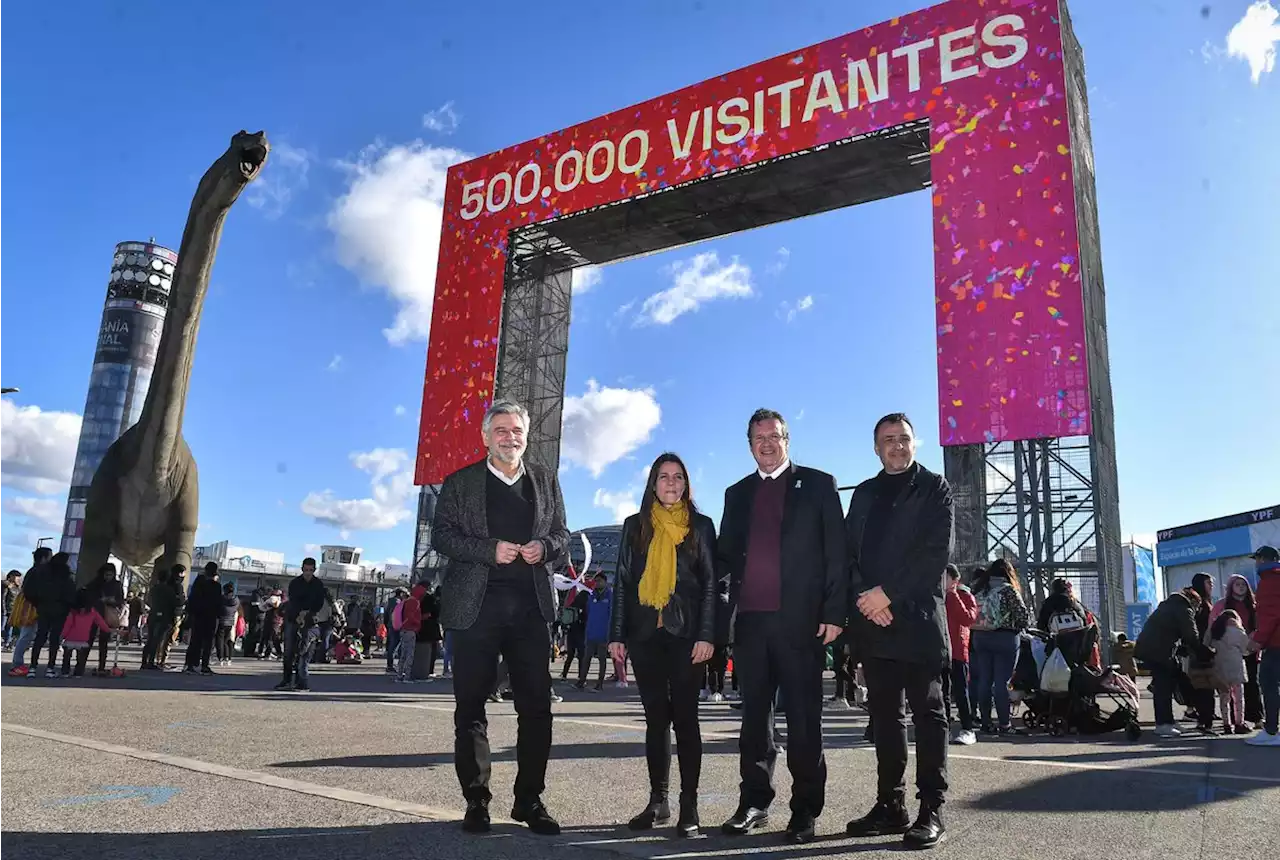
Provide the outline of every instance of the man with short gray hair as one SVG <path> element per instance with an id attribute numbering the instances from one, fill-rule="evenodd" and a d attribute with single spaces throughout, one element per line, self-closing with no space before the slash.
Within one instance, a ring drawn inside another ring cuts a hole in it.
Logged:
<path id="1" fill-rule="evenodd" d="M 563 498 L 555 472 L 523 461 L 530 416 L 522 405 L 497 399 L 483 416 L 482 437 L 488 457 L 448 475 L 441 489 L 433 524 L 433 548 L 450 561 L 441 581 L 441 626 L 453 633 L 455 717 L 455 767 L 468 804 L 462 828 L 469 833 L 490 830 L 490 755 L 485 704 L 495 685 L 499 655 L 507 665 L 518 717 L 516 799 L 510 816 L 540 835 L 557 835 L 561 829 L 541 801 L 552 735 L 549 623 L 553 621 L 556 603 L 552 582 L 553 566 L 566 558 L 568 539 Z"/>

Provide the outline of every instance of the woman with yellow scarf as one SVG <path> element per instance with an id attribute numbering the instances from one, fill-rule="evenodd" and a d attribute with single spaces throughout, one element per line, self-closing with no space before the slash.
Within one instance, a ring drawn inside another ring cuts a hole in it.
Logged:
<path id="1" fill-rule="evenodd" d="M 670 731 L 674 725 L 681 782 L 677 834 L 688 838 L 699 835 L 697 800 L 702 748 L 698 716 L 698 698 L 706 661 L 712 655 L 719 592 L 715 569 L 715 529 L 710 519 L 698 512 L 691 498 L 687 470 L 678 455 L 664 452 L 652 465 L 639 512 L 624 523 L 612 604 L 609 649 L 615 659 L 631 659 L 646 718 L 646 753 L 651 789 L 648 805 L 628 823 L 632 830 L 646 830 L 670 821 L 669 790 L 671 756 Z"/>

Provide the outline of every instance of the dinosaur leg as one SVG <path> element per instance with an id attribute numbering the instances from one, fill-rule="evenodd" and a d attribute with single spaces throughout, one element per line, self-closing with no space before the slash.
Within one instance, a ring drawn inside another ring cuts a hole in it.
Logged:
<path id="1" fill-rule="evenodd" d="M 119 504 L 118 491 L 117 459 L 114 447 L 108 450 L 92 480 L 88 491 L 76 572 L 77 585 L 83 586 L 94 577 L 101 566 L 107 562 L 117 533 Z"/>
<path id="2" fill-rule="evenodd" d="M 191 569 L 195 537 L 198 525 L 198 477 L 195 463 L 192 459 L 182 488 L 170 505 L 164 539 L 164 551 L 154 567 L 155 571 L 168 570 L 175 564 L 181 564 L 188 570 L 183 586 L 185 590 L 193 579 L 194 573 Z"/>

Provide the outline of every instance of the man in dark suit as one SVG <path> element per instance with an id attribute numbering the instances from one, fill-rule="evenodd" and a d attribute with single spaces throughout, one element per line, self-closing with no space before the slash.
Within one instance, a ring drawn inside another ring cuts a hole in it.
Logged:
<path id="1" fill-rule="evenodd" d="M 453 633 L 456 771 L 468 804 L 462 827 L 468 832 L 488 832 L 491 766 L 485 703 L 494 689 L 500 654 L 507 665 L 518 717 L 517 771 L 512 819 L 526 823 L 535 834 L 556 835 L 561 829 L 541 801 L 552 736 L 549 624 L 554 620 L 555 601 L 551 567 L 566 557 L 569 536 L 560 486 L 554 473 L 523 461 L 529 417 L 523 406 L 499 399 L 486 411 L 481 430 L 489 456 L 446 477 L 437 505 L 433 528 L 433 547 L 451 561 L 441 581 L 441 625 Z"/>
<path id="2" fill-rule="evenodd" d="M 768 821 L 768 808 L 774 798 L 773 773 L 777 752 L 773 734 L 774 703 L 780 688 L 785 702 L 787 726 L 787 762 L 793 778 L 791 816 L 785 835 L 794 844 L 813 840 L 815 821 L 824 806 L 826 773 L 821 730 L 822 679 L 825 649 L 842 631 L 848 610 L 844 539 L 839 498 L 832 475 L 790 463 L 788 425 L 779 413 L 761 408 L 750 417 L 747 435 L 758 469 L 727 490 L 717 550 L 722 572 L 729 580 L 729 612 L 734 614 L 734 663 L 743 702 L 740 741 L 740 804 L 734 815 L 721 827 L 726 834 L 744 834 Z"/>
<path id="3" fill-rule="evenodd" d="M 946 835 L 939 813 L 947 790 L 947 723 L 940 675 L 951 663 L 945 602 L 946 588 L 944 580 L 952 546 L 954 523 L 952 494 L 946 480 L 915 462 L 916 438 L 907 415 L 895 413 L 880 419 L 874 430 L 875 449 L 884 470 L 855 489 L 846 519 L 853 623 L 867 685 L 878 768 L 877 802 L 869 814 L 848 823 L 847 832 L 855 837 L 903 833 L 907 848 L 931 848 Z M 904 693 L 916 728 L 917 788 L 922 807 L 913 826 L 906 811 L 904 775 L 908 756 L 908 738 L 904 718 Z"/>

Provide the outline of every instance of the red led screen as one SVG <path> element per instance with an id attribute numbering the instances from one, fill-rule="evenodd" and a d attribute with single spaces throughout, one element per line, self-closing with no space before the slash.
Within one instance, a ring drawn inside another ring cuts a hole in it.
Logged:
<path id="1" fill-rule="evenodd" d="M 448 473 L 482 456 L 479 428 L 484 410 L 493 397 L 508 235 L 512 229 L 911 121 L 930 121 L 940 432 L 942 445 L 1088 434 L 1090 430 L 1082 293 L 1066 98 L 1057 0 L 955 0 L 749 66 L 678 91 L 455 166 L 449 170 L 416 465 L 417 483 L 440 483 Z"/>

